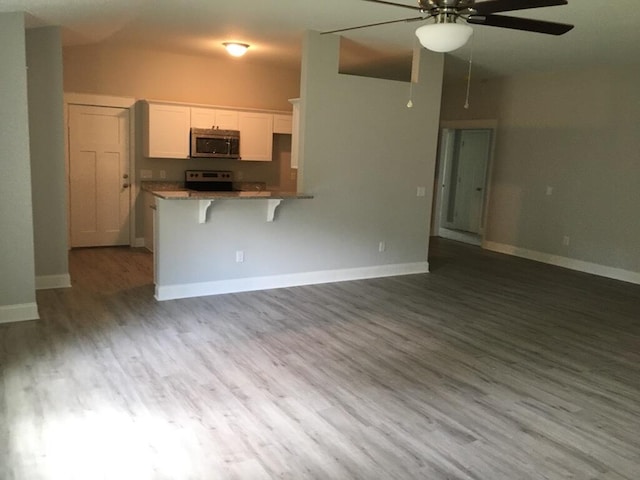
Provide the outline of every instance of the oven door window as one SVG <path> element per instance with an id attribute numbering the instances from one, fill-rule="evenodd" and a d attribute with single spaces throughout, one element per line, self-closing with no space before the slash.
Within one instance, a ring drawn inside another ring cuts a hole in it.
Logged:
<path id="1" fill-rule="evenodd" d="M 196 140 L 196 153 L 199 154 L 225 155 L 229 155 L 230 151 L 230 143 L 228 139 L 220 138 L 198 137 Z"/>

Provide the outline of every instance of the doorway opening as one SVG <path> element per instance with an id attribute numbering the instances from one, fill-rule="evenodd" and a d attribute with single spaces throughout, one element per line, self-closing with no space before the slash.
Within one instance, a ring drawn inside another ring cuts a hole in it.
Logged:
<path id="1" fill-rule="evenodd" d="M 433 230 L 437 236 L 481 246 L 485 229 L 489 188 L 489 173 L 494 141 L 494 129 L 492 125 L 478 124 L 467 127 L 446 126 L 441 131 L 438 159 L 438 181 L 433 216 L 435 221 Z"/>

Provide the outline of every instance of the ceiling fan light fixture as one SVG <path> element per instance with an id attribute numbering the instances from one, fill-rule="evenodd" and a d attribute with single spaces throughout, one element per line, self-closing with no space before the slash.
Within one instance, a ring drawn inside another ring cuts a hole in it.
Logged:
<path id="1" fill-rule="evenodd" d="M 446 23 L 438 23 L 425 25 L 418 28 L 415 32 L 422 46 L 432 51 L 444 53 L 453 51 L 465 45 L 473 33 L 473 28 L 468 25 L 449 22 Z"/>
<path id="2" fill-rule="evenodd" d="M 245 54 L 250 45 L 244 43 L 232 42 L 224 42 L 223 44 L 229 54 L 236 57 L 240 57 Z"/>

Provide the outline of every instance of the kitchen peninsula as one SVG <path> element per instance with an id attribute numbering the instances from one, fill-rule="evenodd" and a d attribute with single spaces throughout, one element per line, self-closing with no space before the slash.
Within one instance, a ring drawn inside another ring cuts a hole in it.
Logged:
<path id="1" fill-rule="evenodd" d="M 260 199 L 267 200 L 268 211 L 267 212 L 267 221 L 272 222 L 274 219 L 275 210 L 283 200 L 294 199 L 312 199 L 312 195 L 294 192 L 266 191 L 239 191 L 223 192 L 195 191 L 186 189 L 168 190 L 160 189 L 162 190 L 150 190 L 150 193 L 156 197 L 163 200 L 176 200 L 197 201 L 195 205 L 198 210 L 198 223 L 205 223 L 207 211 L 213 202 L 220 200 L 251 200 Z M 158 204 L 156 201 L 156 209 Z"/>
<path id="2" fill-rule="evenodd" d="M 247 237 L 256 225 L 274 221 L 278 207 L 285 201 L 312 199 L 312 195 L 302 193 L 264 190 L 252 191 L 198 191 L 185 188 L 176 182 L 145 182 L 142 187 L 145 192 L 154 196 L 150 207 L 153 211 L 154 281 L 156 288 L 155 297 L 160 300 L 238 290 L 237 286 L 229 288 L 226 281 L 216 285 L 206 281 L 210 272 L 214 278 L 221 273 L 223 266 L 225 271 L 242 269 L 245 252 L 255 257 L 254 249 L 247 247 Z M 203 283 L 168 284 L 167 278 L 192 276 L 196 266 L 210 265 L 209 269 L 203 269 Z M 249 283 L 245 289 L 253 289 Z"/>

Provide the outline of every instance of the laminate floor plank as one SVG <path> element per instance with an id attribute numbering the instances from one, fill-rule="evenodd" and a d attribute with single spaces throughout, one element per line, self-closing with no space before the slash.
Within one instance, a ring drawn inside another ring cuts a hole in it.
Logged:
<path id="1" fill-rule="evenodd" d="M 118 248 L 77 249 L 69 252 L 73 288 L 37 292 L 40 321 L 0 325 L 0 480 L 184 480 L 324 479 L 533 480 L 640 480 L 640 287 L 486 251 L 456 242 L 434 239 L 429 255 L 432 273 L 160 302 L 153 300 L 152 256 L 142 249 Z"/>

